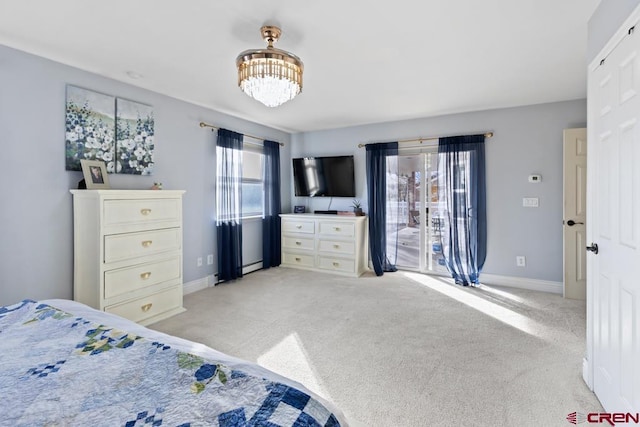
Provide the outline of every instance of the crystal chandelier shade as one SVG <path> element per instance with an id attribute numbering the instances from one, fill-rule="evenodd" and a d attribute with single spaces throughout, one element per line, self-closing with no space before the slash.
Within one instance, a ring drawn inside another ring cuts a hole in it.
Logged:
<path id="1" fill-rule="evenodd" d="M 302 91 L 303 62 L 298 57 L 290 53 L 273 47 L 273 43 L 278 39 L 281 33 L 279 28 L 271 26 L 265 26 L 260 29 L 264 39 L 268 44 L 266 49 L 245 51 L 238 55 L 236 62 L 238 73 L 238 85 L 244 93 L 269 107 L 276 107 L 292 99 Z"/>

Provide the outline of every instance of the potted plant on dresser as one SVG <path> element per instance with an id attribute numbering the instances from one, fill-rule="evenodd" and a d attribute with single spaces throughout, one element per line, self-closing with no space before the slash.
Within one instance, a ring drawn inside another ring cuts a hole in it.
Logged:
<path id="1" fill-rule="evenodd" d="M 352 204 L 353 208 L 353 210 L 356 216 L 364 216 L 363 209 L 362 211 L 361 203 L 358 199 L 354 199 Z"/>

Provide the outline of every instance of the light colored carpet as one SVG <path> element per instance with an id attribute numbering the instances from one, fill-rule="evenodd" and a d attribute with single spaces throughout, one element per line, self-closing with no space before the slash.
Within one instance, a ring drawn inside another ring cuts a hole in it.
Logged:
<path id="1" fill-rule="evenodd" d="M 186 312 L 155 324 L 151 328 L 205 344 L 225 353 L 257 363 L 300 382 L 337 405 L 354 426 L 566 426 L 568 413 L 603 411 L 599 402 L 582 381 L 581 367 L 585 344 L 585 304 L 552 294 L 498 287 L 464 288 L 438 278 L 404 272 L 388 273 L 379 278 L 369 274 L 357 279 L 284 268 L 274 268 L 253 273 L 236 282 L 223 284 L 185 296 Z"/>

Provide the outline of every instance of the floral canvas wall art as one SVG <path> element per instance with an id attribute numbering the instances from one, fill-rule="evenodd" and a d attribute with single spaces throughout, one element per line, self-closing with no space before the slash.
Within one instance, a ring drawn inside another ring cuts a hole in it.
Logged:
<path id="1" fill-rule="evenodd" d="M 124 99 L 116 98 L 116 130 L 117 158 L 114 166 L 117 173 L 145 175 L 152 175 L 154 163 L 154 118 L 153 107 Z M 107 169 L 111 171 L 107 163 Z"/>
<path id="2" fill-rule="evenodd" d="M 66 160 L 65 164 L 66 170 L 73 170 L 78 171 L 82 170 L 80 160 L 101 160 L 111 164 L 115 157 L 115 97 L 73 86 L 67 84 L 66 91 L 66 145 L 65 150 Z"/>

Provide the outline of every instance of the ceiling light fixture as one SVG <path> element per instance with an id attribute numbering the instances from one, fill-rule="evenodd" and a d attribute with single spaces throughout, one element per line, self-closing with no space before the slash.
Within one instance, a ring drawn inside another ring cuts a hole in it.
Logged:
<path id="1" fill-rule="evenodd" d="M 292 99 L 302 91 L 303 62 L 297 56 L 290 53 L 273 47 L 273 44 L 277 41 L 281 34 L 280 28 L 273 26 L 262 26 L 261 31 L 262 37 L 268 44 L 267 49 L 247 50 L 239 54 L 236 60 L 238 72 L 238 84 L 242 91 L 269 107 L 276 107 Z"/>

